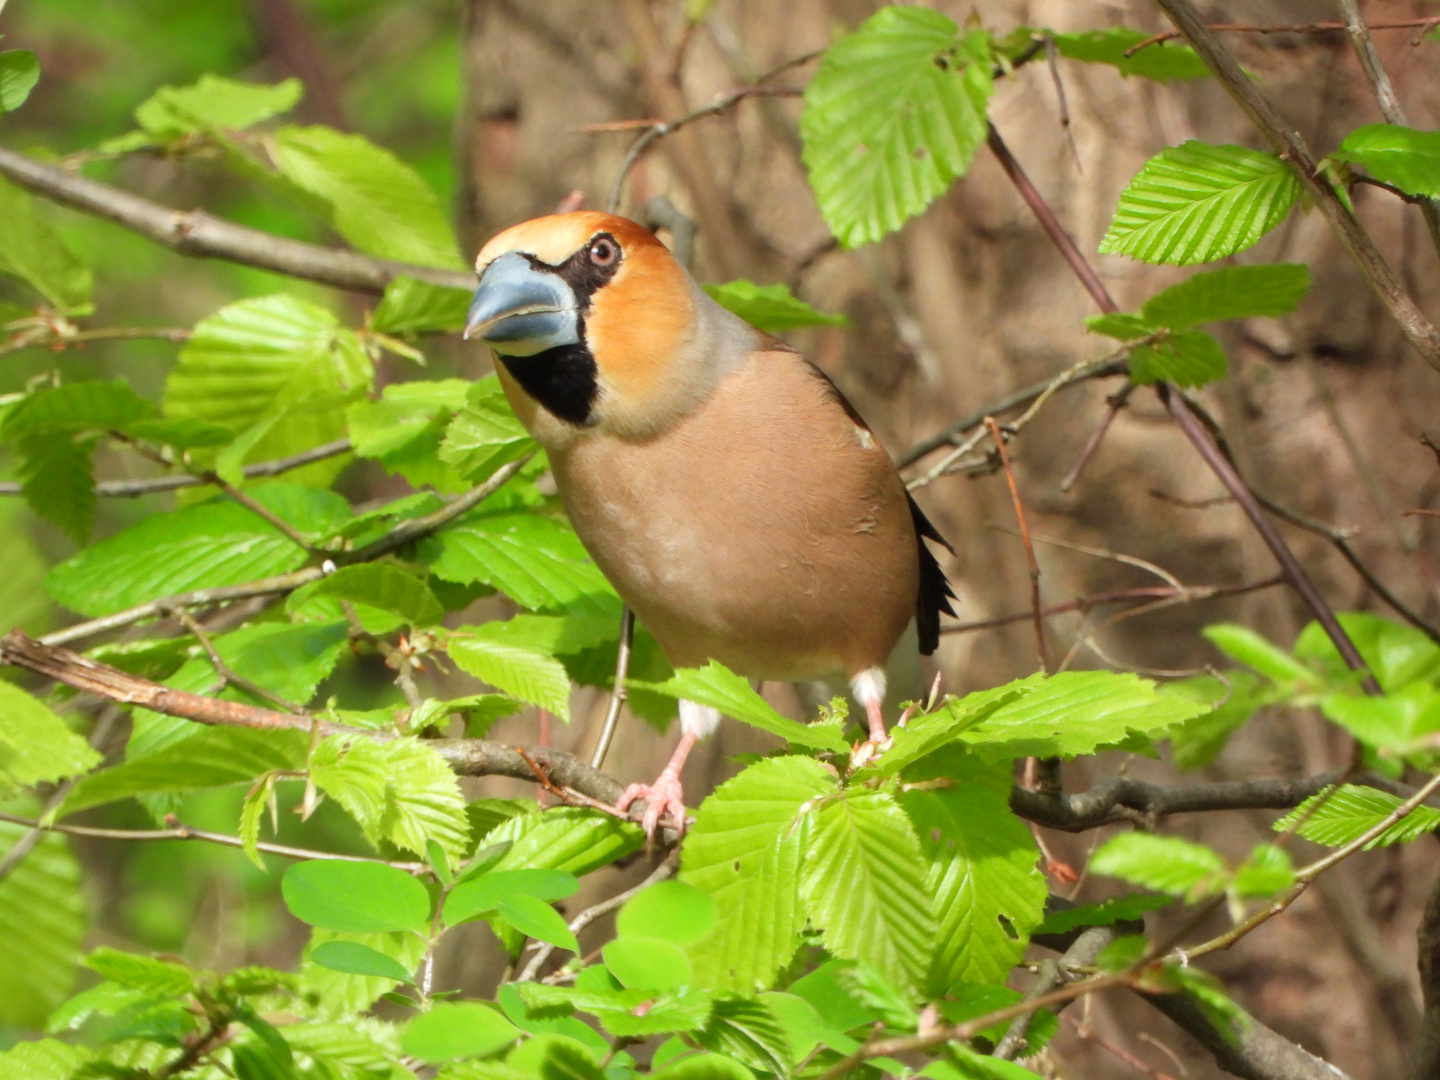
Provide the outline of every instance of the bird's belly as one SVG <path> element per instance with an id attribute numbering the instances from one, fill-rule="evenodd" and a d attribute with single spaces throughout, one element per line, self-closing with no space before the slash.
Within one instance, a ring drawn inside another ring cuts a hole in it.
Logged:
<path id="1" fill-rule="evenodd" d="M 879 508 L 862 499 L 817 511 L 812 501 L 771 484 L 761 491 L 719 468 L 703 489 L 633 467 L 618 469 L 566 455 L 555 459 L 557 479 L 573 524 L 597 564 L 655 637 L 674 666 L 697 666 L 713 658 L 749 678 L 799 681 L 881 662 L 910 616 L 915 588 L 912 574 L 894 572 L 893 551 L 912 551 L 915 540 L 896 523 L 879 528 Z"/>

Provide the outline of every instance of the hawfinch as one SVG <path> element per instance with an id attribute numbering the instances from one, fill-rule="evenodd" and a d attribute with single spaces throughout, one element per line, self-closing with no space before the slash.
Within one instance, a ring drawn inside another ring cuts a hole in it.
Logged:
<path id="1" fill-rule="evenodd" d="M 650 232 L 624 217 L 584 211 L 537 218 L 501 232 L 480 250 L 476 265 L 480 279 L 464 332 L 494 349 L 499 377 L 516 415 L 547 452 L 559 492 L 574 528 L 603 573 L 656 639 L 674 668 L 702 666 L 712 659 L 753 680 L 800 681 L 843 672 L 867 713 L 871 743 L 884 741 L 885 660 L 914 617 L 922 654 L 937 648 L 940 616 L 954 595 L 924 538 L 945 542 L 911 498 L 885 450 L 827 376 L 794 350 L 716 304 Z M 653 785 L 631 785 L 618 805 L 647 800 L 643 824 L 649 834 L 665 812 L 683 829 L 685 814 L 679 772 L 691 747 L 718 726 L 718 711 L 683 699 L 679 705 L 682 736 L 673 757 Z"/>

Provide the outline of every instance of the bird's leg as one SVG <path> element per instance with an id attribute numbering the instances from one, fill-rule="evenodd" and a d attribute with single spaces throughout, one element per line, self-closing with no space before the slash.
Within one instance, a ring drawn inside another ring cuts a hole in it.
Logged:
<path id="1" fill-rule="evenodd" d="M 860 672 L 851 681 L 852 691 L 855 697 L 866 709 L 869 732 L 869 739 L 857 748 L 854 757 L 855 764 L 860 765 L 874 758 L 887 739 L 883 718 L 882 708 L 886 687 L 885 671 L 879 667 L 870 667 Z"/>
<path id="2" fill-rule="evenodd" d="M 686 817 L 680 773 L 686 758 L 697 741 L 713 732 L 719 721 L 718 710 L 682 699 L 679 704 L 682 736 L 670 760 L 655 781 L 651 785 L 631 784 L 617 802 L 617 810 L 626 811 L 636 800 L 645 799 L 647 804 L 641 823 L 649 842 L 653 843 L 654 834 L 661 818 L 668 812 L 674 821 L 677 832 L 684 833 Z"/>

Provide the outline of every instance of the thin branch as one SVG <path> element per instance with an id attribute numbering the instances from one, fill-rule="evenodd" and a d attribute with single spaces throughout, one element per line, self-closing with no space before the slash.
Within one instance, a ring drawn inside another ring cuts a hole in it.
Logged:
<path id="1" fill-rule="evenodd" d="M 583 929 L 605 915 L 620 908 L 632 898 L 651 886 L 672 876 L 679 867 L 678 852 L 672 851 L 649 876 L 637 885 L 583 911 L 568 924 L 571 933 L 577 935 Z M 553 953 L 556 947 L 552 944 L 543 943 L 516 978 L 519 983 L 533 981 L 546 961 Z"/>
<path id="2" fill-rule="evenodd" d="M 1017 390 L 961 418 L 940 431 L 914 444 L 896 458 L 897 468 L 904 468 L 942 447 L 957 445 L 962 435 L 982 425 L 986 415 L 1001 415 L 1030 405 L 1046 393 L 1083 383 L 1095 379 L 1109 378 L 1128 374 L 1128 365 L 1124 357 L 1129 351 L 1124 350 L 1090 363 L 1078 370 L 1070 368 L 1060 374 Z"/>
<path id="3" fill-rule="evenodd" d="M 190 473 L 144 479 L 99 481 L 95 487 L 96 496 L 131 498 L 191 487 L 208 485 L 212 481 Z M 298 468 L 350 452 L 353 447 L 349 438 L 342 438 L 287 457 L 243 466 L 242 473 L 247 478 L 273 477 Z M 23 494 L 23 485 L 15 482 L 0 483 L 0 496 L 18 496 Z"/>
<path id="4" fill-rule="evenodd" d="M 1408 120 L 1387 72 L 1370 35 L 1370 29 L 1366 24 L 1360 10 L 1358 0 L 1338 0 L 1339 6 L 1345 17 L 1346 28 L 1360 64 L 1372 86 L 1381 112 L 1387 122 L 1392 125 L 1407 126 Z M 1440 253 L 1440 217 L 1434 200 L 1424 198 L 1415 200 L 1421 211 L 1436 250 Z"/>
<path id="5" fill-rule="evenodd" d="M 183 606 L 170 609 L 167 613 L 176 619 L 197 641 L 205 652 L 216 674 L 219 684 L 211 689 L 217 691 L 228 686 L 241 690 L 286 712 L 304 716 L 305 710 L 284 698 L 269 691 L 235 672 L 223 659 L 210 636 L 195 618 Z"/>
<path id="6" fill-rule="evenodd" d="M 0 176 L 46 199 L 118 224 L 188 257 L 220 259 L 357 292 L 380 294 L 396 277 L 407 276 L 437 285 L 470 290 L 475 281 L 473 273 L 446 270 L 369 257 L 353 251 L 334 249 L 286 238 L 226 221 L 200 210 L 178 211 L 124 190 L 77 175 L 0 146 Z"/>
<path id="7" fill-rule="evenodd" d="M 1343 22 L 1316 22 L 1310 23 L 1270 24 L 1216 23 L 1206 24 L 1206 29 L 1213 32 L 1241 32 L 1265 35 L 1285 33 L 1298 33 L 1321 34 L 1343 32 L 1350 28 Z M 1370 25 L 1370 30 L 1424 29 L 1440 25 L 1440 16 L 1392 22 L 1375 23 Z M 1141 41 L 1125 50 L 1125 57 L 1133 57 L 1138 51 L 1153 45 L 1184 37 L 1184 33 L 1178 30 L 1159 32 Z"/>
<path id="8" fill-rule="evenodd" d="M 1435 792 L 1440 789 L 1440 774 L 1437 774 L 1385 817 L 1353 840 L 1322 858 L 1296 872 L 1294 884 L 1254 915 L 1244 920 L 1227 932 L 1200 945 L 1184 950 L 1184 958 L 1192 960 L 1212 952 L 1228 948 L 1289 907 L 1323 873 L 1364 848 L 1424 803 Z"/>
<path id="9" fill-rule="evenodd" d="M 633 612 L 628 605 L 622 609 L 621 624 L 614 681 L 602 728 L 590 761 L 591 767 L 597 770 L 602 768 L 618 725 L 619 715 L 628 695 L 626 680 L 633 646 L 634 618 Z"/>
<path id="10" fill-rule="evenodd" d="M 109 615 L 77 624 L 44 636 L 40 641 L 46 645 L 63 645 L 162 615 L 177 607 L 206 607 L 254 597 L 284 595 L 325 576 L 324 566 L 306 568 L 286 574 L 242 584 L 204 589 L 162 598 Z M 477 505 L 520 471 L 533 454 L 501 467 L 485 482 L 431 514 L 401 522 L 387 534 L 359 551 L 338 553 L 333 558 L 334 563 L 346 565 L 374 560 L 439 529 Z"/>
<path id="11" fill-rule="evenodd" d="M 1178 1080 L 1172 1075 L 1151 1066 L 1124 1048 L 1100 1035 L 1083 1020 L 1077 1020 L 1069 1013 L 1063 1013 L 1060 1019 L 1072 1028 L 1080 1039 L 1093 1042 L 1136 1071 L 1155 1080 Z"/>
<path id="12" fill-rule="evenodd" d="M 1041 671 L 1048 674 L 1051 669 L 1045 635 L 1040 587 L 1040 570 L 1035 555 L 1017 486 L 1006 448 L 1005 438 L 993 416 L 986 418 L 986 425 L 996 446 L 1007 481 L 1018 523 L 1027 560 L 1032 604 L 1033 627 L 1036 640 L 1037 658 Z M 1038 408 L 1042 398 L 1035 403 Z"/>
<path id="13" fill-rule="evenodd" d="M 1299 132 L 1279 115 L 1267 97 L 1205 26 L 1190 0 L 1155 0 L 1274 149 L 1287 162 L 1365 278 L 1418 353 L 1434 368 L 1440 371 L 1440 335 L 1410 297 L 1356 217 L 1318 167 L 1317 162 Z"/>
<path id="14" fill-rule="evenodd" d="M 0 821 L 27 827 L 40 833 L 51 832 L 85 838 L 121 841 L 194 840 L 235 848 L 244 848 L 244 843 L 239 837 L 196 829 L 179 824 L 163 829 L 135 830 L 104 828 L 58 823 L 48 824 L 6 812 L 0 812 Z M 327 860 L 380 863 L 417 875 L 430 872 L 426 864 L 419 862 L 393 861 L 366 856 L 326 852 L 261 841 L 255 845 L 259 851 L 289 858 L 304 860 Z"/>
<path id="15" fill-rule="evenodd" d="M 1112 927 L 1091 927 L 1082 932 L 1059 960 L 1047 959 L 1041 963 L 1036 981 L 1026 992 L 1024 1001 L 1033 1001 L 1069 981 L 1066 967 L 1088 967 L 1094 964 L 1101 951 L 1114 940 L 1115 934 Z M 1009 1061 L 1026 1046 L 1025 1040 L 1036 1013 L 1029 1012 L 1015 1018 L 993 1052 L 994 1057 Z"/>
<path id="16" fill-rule="evenodd" d="M 1262 581 L 1228 586 L 1151 586 L 1115 590 L 1093 594 L 1044 608 L 1041 614 L 1046 617 L 1074 612 L 1087 612 L 1097 607 L 1135 600 L 1178 599 L 1184 602 L 1196 602 L 1219 597 L 1245 594 L 1287 583 L 1282 574 Z M 965 633 L 991 629 L 1030 619 L 1032 614 L 1029 610 L 981 620 L 948 625 L 942 628 L 941 634 Z"/>
<path id="17" fill-rule="evenodd" d="M 1424 1013 L 1420 1034 L 1412 1051 L 1408 1074 L 1409 1080 L 1430 1080 L 1440 1073 L 1440 878 L 1437 878 L 1427 902 L 1417 934 L 1417 962 L 1424 1006 Z"/>
<path id="18" fill-rule="evenodd" d="M 9 341 L 0 344 L 0 356 L 31 348 L 47 348 L 58 352 L 73 345 L 82 345 L 89 342 L 111 340 L 137 340 L 150 339 L 177 342 L 188 341 L 192 332 L 185 328 L 144 327 L 100 328 L 67 332 L 52 324 L 47 324 L 48 333 L 35 334 L 23 333 Z"/>
<path id="19" fill-rule="evenodd" d="M 1060 490 L 1067 494 L 1075 485 L 1102 442 L 1120 411 L 1125 407 L 1134 388 L 1133 383 L 1127 383 L 1124 387 L 1107 397 L 1107 410 L 1101 421 L 1085 444 L 1077 461 L 1061 481 Z"/>

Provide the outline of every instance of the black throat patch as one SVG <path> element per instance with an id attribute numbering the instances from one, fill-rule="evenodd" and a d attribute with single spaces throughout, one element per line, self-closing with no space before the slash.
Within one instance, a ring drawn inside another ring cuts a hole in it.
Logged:
<path id="1" fill-rule="evenodd" d="M 581 342 L 555 347 L 528 357 L 499 356 L 508 371 L 528 394 L 541 406 L 561 420 L 577 426 L 587 426 L 591 421 L 591 412 L 599 394 L 598 367 L 584 340 L 582 319 Z"/>
<path id="2" fill-rule="evenodd" d="M 594 422 L 592 411 L 599 394 L 598 367 L 586 341 L 585 320 L 595 293 L 613 278 L 623 260 L 623 254 L 608 266 L 597 266 L 588 258 L 592 245 L 603 238 L 622 250 L 611 234 L 603 232 L 591 237 L 583 247 L 559 266 L 553 266 L 529 255 L 525 255 L 536 269 L 556 274 L 572 288 L 578 302 L 577 330 L 580 339 L 578 343 L 556 347 L 527 357 L 500 356 L 509 372 L 535 401 L 562 421 L 578 426 L 587 426 Z"/>

